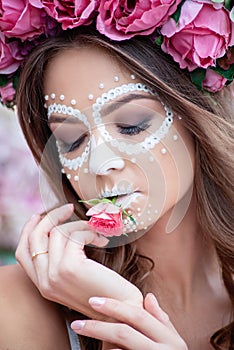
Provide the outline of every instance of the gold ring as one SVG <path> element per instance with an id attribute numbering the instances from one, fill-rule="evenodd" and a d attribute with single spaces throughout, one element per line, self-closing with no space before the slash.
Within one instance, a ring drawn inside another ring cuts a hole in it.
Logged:
<path id="1" fill-rule="evenodd" d="M 32 260 L 38 256 L 39 255 L 43 254 L 47 254 L 49 252 L 47 251 L 41 251 L 37 252 L 33 252 L 32 255 Z"/>

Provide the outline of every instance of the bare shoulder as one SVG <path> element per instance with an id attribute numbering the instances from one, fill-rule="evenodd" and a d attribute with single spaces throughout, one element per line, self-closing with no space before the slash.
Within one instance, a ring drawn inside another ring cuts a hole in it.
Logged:
<path id="1" fill-rule="evenodd" d="M 0 349 L 3 350 L 39 350 L 43 349 L 47 350 L 59 350 L 70 349 L 65 324 L 55 303 L 50 302 L 42 297 L 34 285 L 19 265 L 10 265 L 8 266 L 0 267 L 0 330 Z"/>

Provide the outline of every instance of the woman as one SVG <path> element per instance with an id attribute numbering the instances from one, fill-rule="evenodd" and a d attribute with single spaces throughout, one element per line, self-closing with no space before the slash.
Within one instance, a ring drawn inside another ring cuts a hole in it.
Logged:
<path id="1" fill-rule="evenodd" d="M 214 99 L 196 89 L 186 73 L 182 74 L 175 64 L 148 38 L 135 38 L 115 44 L 88 27 L 65 32 L 42 43 L 31 54 L 21 75 L 17 103 L 21 127 L 37 162 L 41 165 L 60 201 L 60 205 L 44 216 L 34 215 L 25 226 L 16 254 L 17 259 L 25 272 L 18 266 L 3 269 L 1 276 L 1 293 L 5 295 L 1 307 L 5 330 L 1 336 L 1 347 L 29 349 L 60 349 L 70 348 L 63 320 L 84 320 L 72 322 L 72 329 L 78 333 L 82 349 L 155 349 L 233 349 L 233 245 L 232 222 L 233 188 L 232 179 L 233 170 L 232 153 L 233 117 L 224 101 L 232 103 L 229 95 Z M 97 198 L 117 199 L 117 205 L 126 208 L 123 236 L 106 238 L 87 224 L 86 212 L 89 205 L 79 202 Z M 17 287 L 8 292 L 12 279 Z M 8 309 L 15 304 L 19 313 Z M 134 225 L 130 225 L 129 215 L 135 219 Z"/>

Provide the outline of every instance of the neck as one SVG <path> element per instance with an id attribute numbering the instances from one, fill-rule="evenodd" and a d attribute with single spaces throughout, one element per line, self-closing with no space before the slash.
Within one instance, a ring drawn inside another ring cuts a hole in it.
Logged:
<path id="1" fill-rule="evenodd" d="M 155 290 L 161 300 L 163 294 L 166 298 L 173 298 L 173 302 L 185 306 L 190 304 L 196 291 L 200 292 L 203 285 L 206 289 L 208 284 L 212 289 L 217 277 L 217 273 L 219 273 L 218 263 L 214 247 L 209 241 L 205 240 L 197 221 L 196 214 L 196 205 L 194 196 L 193 196 L 188 209 L 183 219 L 177 227 L 167 234 L 168 220 L 171 216 L 171 212 L 166 213 L 148 232 L 137 241 L 138 252 L 154 260 L 155 266 L 150 278 L 151 280 L 149 287 L 152 291 Z"/>

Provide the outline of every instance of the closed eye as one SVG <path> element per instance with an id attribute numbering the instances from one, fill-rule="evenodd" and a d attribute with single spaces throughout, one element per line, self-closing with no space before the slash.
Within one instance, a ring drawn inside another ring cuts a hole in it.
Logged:
<path id="1" fill-rule="evenodd" d="M 134 125 L 118 124 L 117 123 L 117 127 L 120 133 L 126 135 L 137 135 L 149 128 L 152 125 L 149 123 L 149 119 L 147 119 L 139 123 Z"/>
<path id="2" fill-rule="evenodd" d="M 80 147 L 83 143 L 87 135 L 87 133 L 83 134 L 77 139 L 77 140 L 72 143 L 67 143 L 62 140 L 59 140 L 59 142 L 61 149 L 62 153 L 67 153 L 71 152 Z"/>

